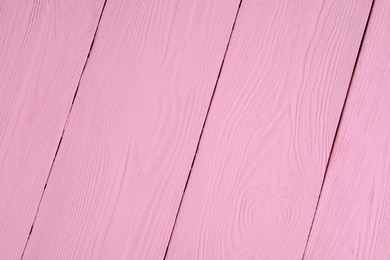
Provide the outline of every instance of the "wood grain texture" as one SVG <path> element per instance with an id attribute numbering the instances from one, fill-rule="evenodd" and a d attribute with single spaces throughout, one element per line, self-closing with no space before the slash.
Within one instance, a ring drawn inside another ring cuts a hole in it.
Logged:
<path id="1" fill-rule="evenodd" d="M 389 118 L 390 110 L 390 2 L 385 0 L 376 0 L 372 12 L 344 112 L 331 158 L 313 227 L 305 256 L 306 259 L 390 259 L 390 122 Z"/>
<path id="2" fill-rule="evenodd" d="M 237 0 L 221 1 L 195 0 L 135 0 L 129 1 L 109 0 L 105 7 L 91 55 L 86 68 L 42 202 L 33 231 L 25 252 L 25 259 L 162 259 L 164 255 L 204 121 L 239 4 Z"/>
<path id="3" fill-rule="evenodd" d="M 369 0 L 322 1 L 318 0 L 301 1 L 297 0 L 269 1 L 245 0 L 242 4 L 222 72 L 211 107 L 194 165 L 168 252 L 167 259 L 301 259 L 314 213 L 318 196 L 335 132 L 350 80 L 371 4 Z"/>
<path id="4" fill-rule="evenodd" d="M 46 181 L 62 132 L 90 47 L 103 5 L 103 0 L 41 1 L 4 0 L 0 2 L 0 255 L 0 259 L 18 259 L 21 255 L 29 234 Z"/>

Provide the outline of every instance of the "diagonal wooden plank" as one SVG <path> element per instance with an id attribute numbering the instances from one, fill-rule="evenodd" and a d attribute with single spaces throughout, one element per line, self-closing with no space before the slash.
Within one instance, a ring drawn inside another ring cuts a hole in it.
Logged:
<path id="1" fill-rule="evenodd" d="M 219 1 L 197 0 L 136 0 L 130 1 L 108 0 L 98 31 L 93 50 L 88 62 L 64 135 L 25 254 L 26 259 L 81 259 L 85 258 L 120 259 L 159 259 L 163 258 L 203 124 L 239 4 L 239 0 Z"/>
<path id="2" fill-rule="evenodd" d="M 209 114 L 199 148 L 168 251 L 167 259 L 301 259 L 304 250 L 332 143 L 371 5 L 371 0 L 322 1 L 318 0 L 270 1 L 244 0 L 237 19 L 237 23 Z"/>
<path id="3" fill-rule="evenodd" d="M 30 231 L 64 126 L 93 39 L 104 2 L 103 0 L 41 1 L 4 0 L 0 2 L 0 251 L 1 259 L 17 259 L 21 256 Z"/>
<path id="4" fill-rule="evenodd" d="M 390 259 L 390 195 L 390 86 L 390 2 L 385 0 L 376 0 L 372 11 L 356 69 L 338 132 L 331 158 L 313 227 L 304 259 Z"/>

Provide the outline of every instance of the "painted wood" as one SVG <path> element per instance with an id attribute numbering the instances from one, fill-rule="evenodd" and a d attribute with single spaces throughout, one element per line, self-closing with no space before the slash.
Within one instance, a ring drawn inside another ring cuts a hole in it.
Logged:
<path id="1" fill-rule="evenodd" d="M 42 202 L 25 254 L 26 259 L 163 259 L 165 252 L 201 131 L 239 4 L 239 0 L 219 1 L 197 0 L 134 0 L 130 1 L 108 0 L 99 27 L 93 49 L 86 68 Z"/>
<path id="2" fill-rule="evenodd" d="M 334 147 L 310 238 L 305 259 L 390 259 L 390 129 L 390 8 L 390 2 L 385 0 L 375 0 L 361 52 Z"/>
<path id="3" fill-rule="evenodd" d="M 0 255 L 0 259 L 19 259 L 25 246 L 50 169 L 83 68 L 87 58 L 103 5 L 103 0 L 41 1 L 4 0 L 0 2 Z"/>
<path id="4" fill-rule="evenodd" d="M 329 1 L 311 0 L 303 1 L 293 0 L 269 1 L 245 0 L 242 4 L 222 72 L 211 107 L 194 165 L 180 211 L 166 259 L 301 259 L 313 217 L 328 158 L 372 1 Z"/>

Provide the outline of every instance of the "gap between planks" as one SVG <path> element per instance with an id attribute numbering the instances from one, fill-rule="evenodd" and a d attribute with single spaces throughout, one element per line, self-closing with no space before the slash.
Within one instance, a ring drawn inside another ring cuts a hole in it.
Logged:
<path id="1" fill-rule="evenodd" d="M 167 256 L 167 254 L 170 244 L 172 237 L 177 221 L 181 207 L 182 203 L 187 187 L 191 174 L 193 168 L 200 144 L 200 143 L 202 136 L 206 123 L 209 113 L 219 80 L 228 51 L 230 42 L 232 38 L 233 33 L 237 19 L 242 3 L 243 0 L 240 0 L 232 27 L 223 57 L 215 84 L 213 90 L 212 94 L 206 114 L 202 127 L 198 140 L 196 148 L 191 165 L 190 169 L 183 191 L 177 211 L 174 222 L 166 248 L 163 259 L 165 260 Z"/>
<path id="2" fill-rule="evenodd" d="M 331 148 L 327 163 L 325 170 L 324 175 L 321 186 L 316 205 L 313 217 L 307 238 L 304 250 L 302 257 L 302 260 L 305 258 L 305 255 L 310 237 L 315 219 L 318 208 L 319 203 L 321 199 L 321 196 L 326 179 L 327 174 L 329 165 L 331 160 L 334 147 L 336 139 L 338 135 L 339 128 L 343 117 L 346 104 L 350 91 L 353 80 L 361 51 L 368 26 L 372 12 L 374 6 L 375 0 L 372 0 L 371 6 L 370 9 L 362 36 L 357 55 L 355 61 L 351 77 L 346 94 L 340 115 L 335 134 L 333 139 Z"/>
<path id="3" fill-rule="evenodd" d="M 88 53 L 77 85 L 72 101 L 71 105 L 69 109 L 67 117 L 61 134 L 53 160 L 51 164 L 49 172 L 47 177 L 45 183 L 40 199 L 38 205 L 34 218 L 33 222 L 30 229 L 25 245 L 22 252 L 21 258 L 22 260 L 26 249 L 33 230 L 34 225 L 37 218 L 43 197 L 44 196 L 47 185 L 49 179 L 56 159 L 65 131 L 71 112 L 78 92 L 80 85 L 81 80 L 85 71 L 89 58 L 91 54 L 99 26 L 102 17 L 107 1 L 108 0 L 104 0 L 103 7 L 102 7 L 98 22 L 94 33 Z"/>

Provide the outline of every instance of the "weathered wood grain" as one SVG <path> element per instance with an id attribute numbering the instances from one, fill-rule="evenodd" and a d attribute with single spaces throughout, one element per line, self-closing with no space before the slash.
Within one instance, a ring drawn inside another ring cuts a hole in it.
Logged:
<path id="1" fill-rule="evenodd" d="M 245 0 L 242 4 L 230 45 L 203 134 L 168 252 L 167 259 L 301 259 L 309 231 L 332 143 L 371 5 L 371 0 L 322 1 L 318 0 L 300 1 L 296 0 L 270 1 Z"/>
<path id="2" fill-rule="evenodd" d="M 134 0 L 130 1 L 108 0 L 98 30 L 93 49 L 81 81 L 80 86 L 47 187 L 25 254 L 27 259 L 162 259 L 164 255 L 204 121 L 239 4 L 239 0 L 219 1 L 197 0 Z"/>
<path id="3" fill-rule="evenodd" d="M 5 0 L 0 2 L 0 259 L 17 259 L 21 256 L 31 228 L 44 187 L 62 132 L 96 29 L 104 0 L 40 1 Z"/>
<path id="4" fill-rule="evenodd" d="M 390 119 L 390 2 L 385 0 L 375 1 L 355 73 L 344 111 L 330 162 L 313 227 L 305 256 L 306 259 L 390 259 Z"/>

